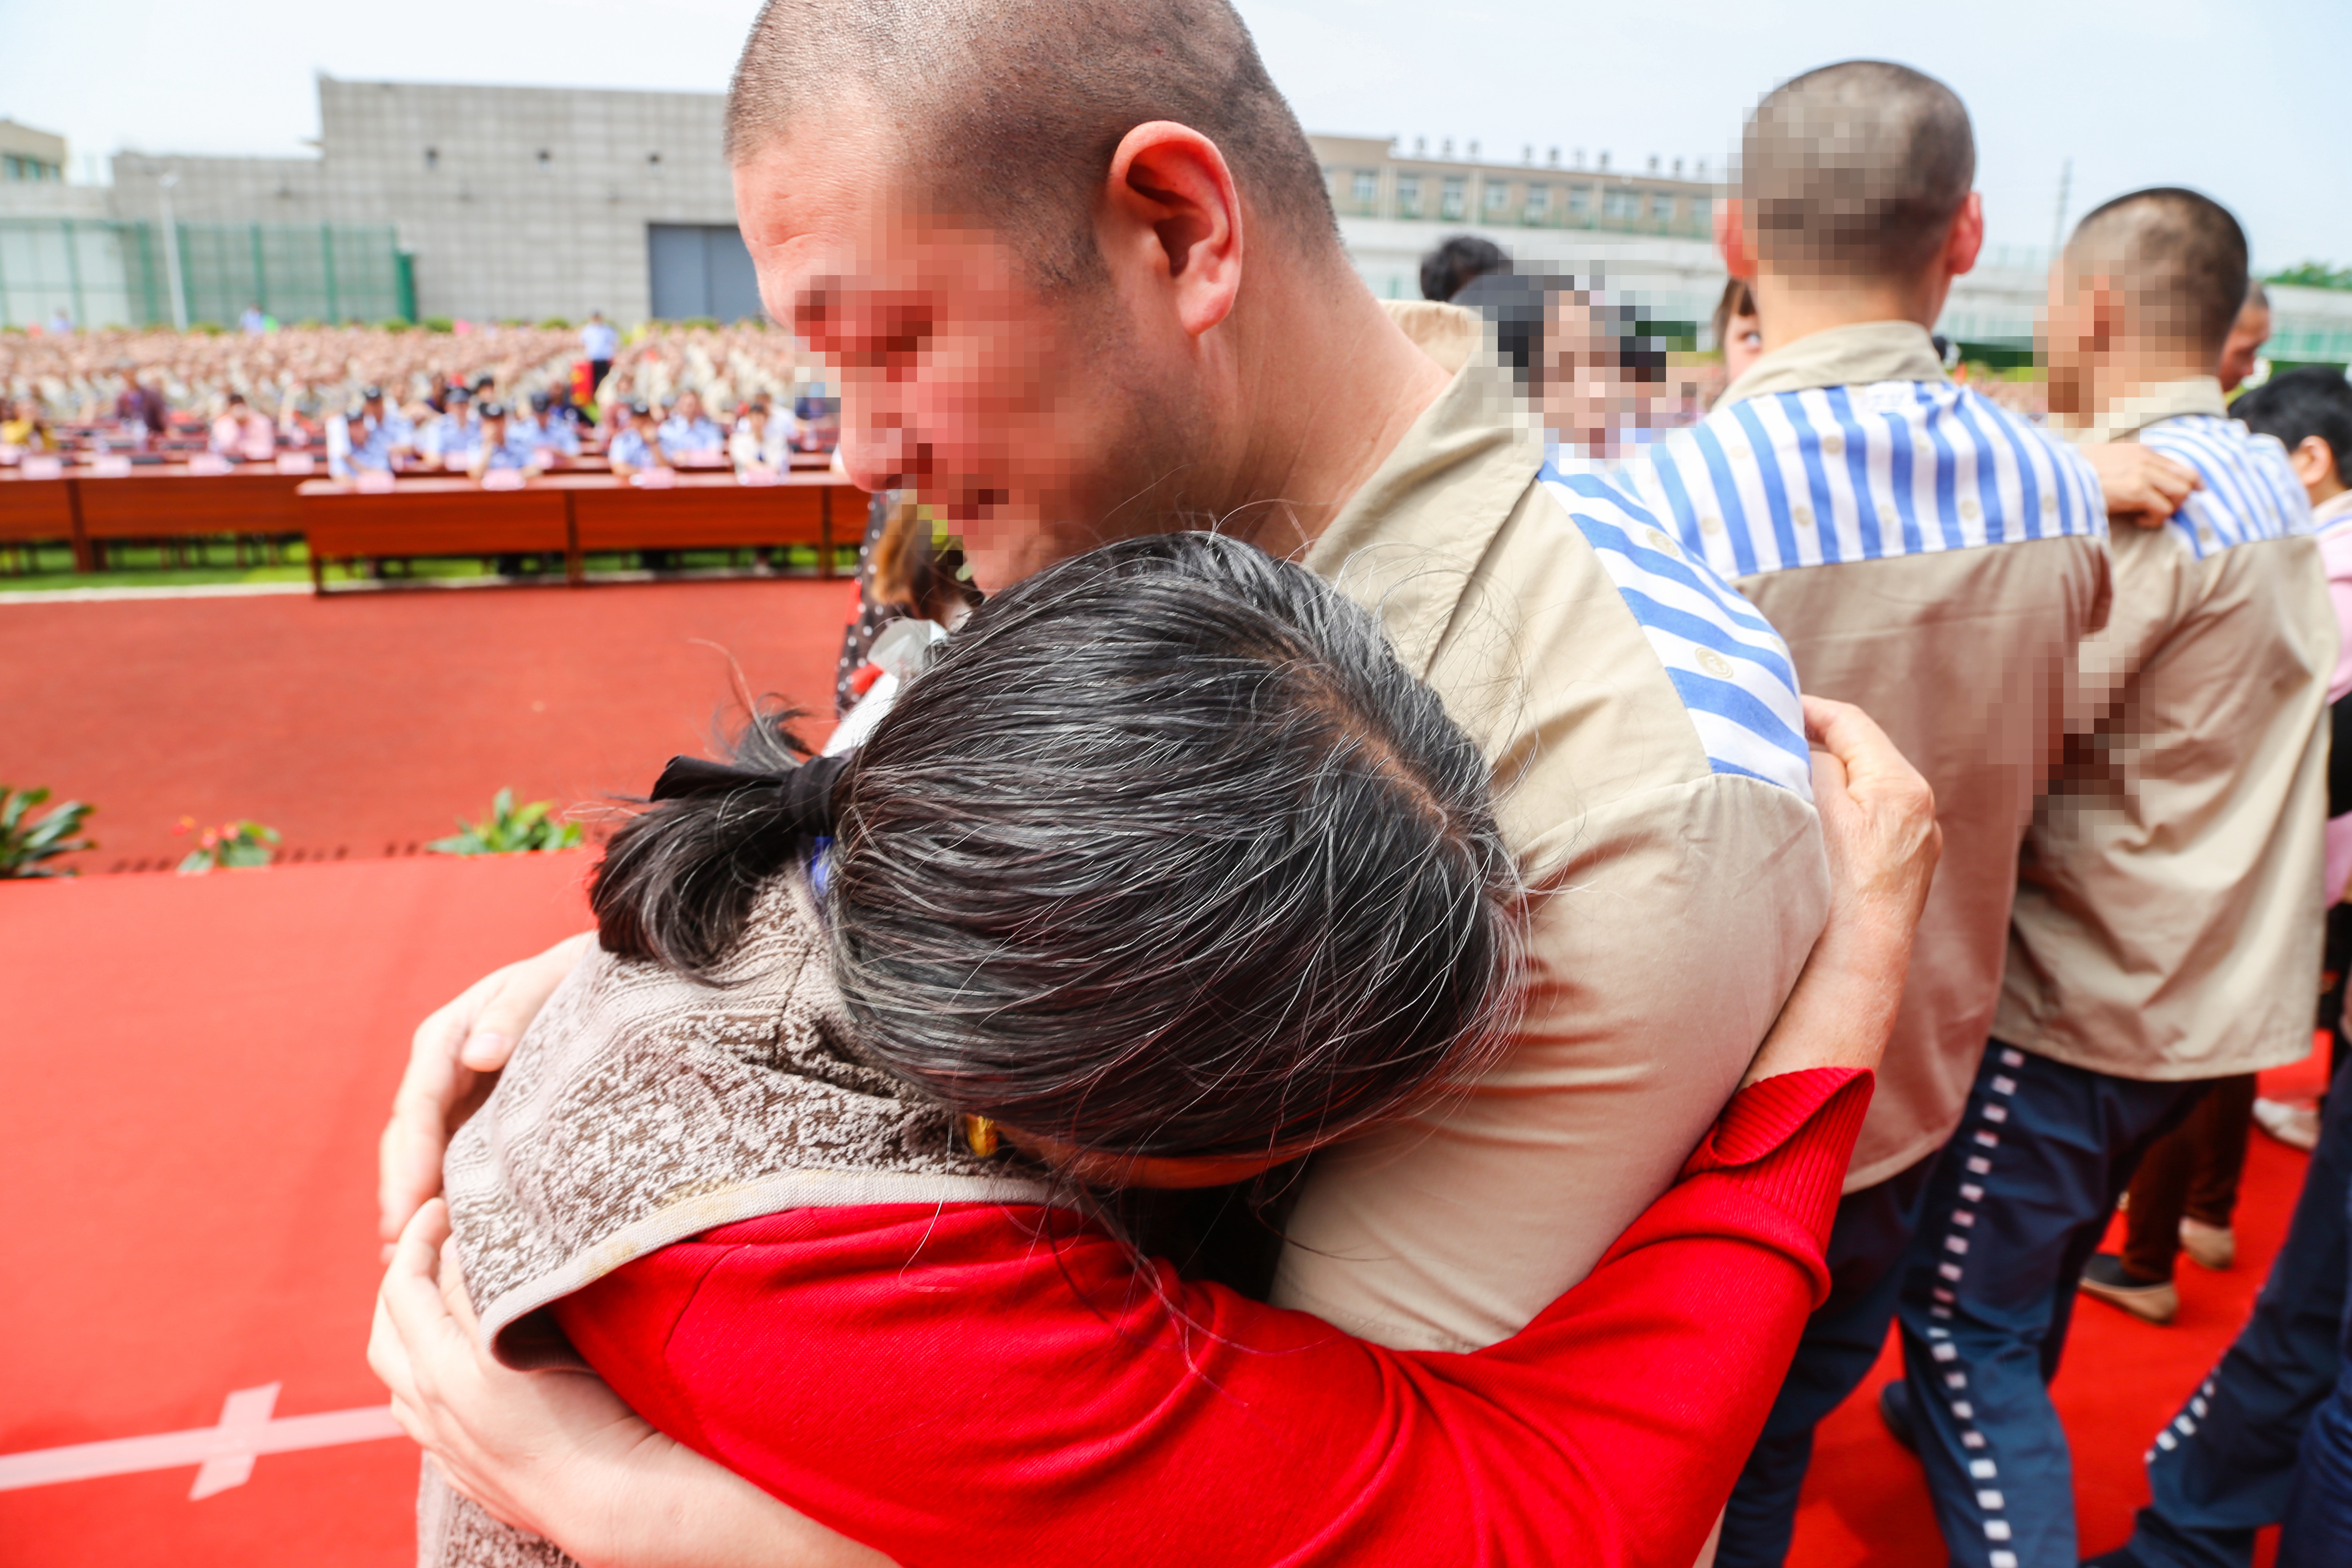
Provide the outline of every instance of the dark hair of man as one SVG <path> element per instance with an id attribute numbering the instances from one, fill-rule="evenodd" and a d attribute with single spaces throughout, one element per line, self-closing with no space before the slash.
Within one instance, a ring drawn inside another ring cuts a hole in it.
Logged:
<path id="1" fill-rule="evenodd" d="M 1049 289 L 1106 276 L 1093 232 L 1097 203 L 1118 144 L 1135 126 L 1160 120 L 1183 124 L 1213 141 L 1232 169 L 1249 211 L 1312 253 L 1339 258 L 1337 224 L 1321 170 L 1302 128 L 1269 78 L 1245 26 L 1228 0 L 766 0 L 734 70 L 726 113 L 726 150 L 735 163 L 755 155 L 809 111 L 860 98 L 900 124 L 905 167 L 923 182 L 914 194 L 946 209 L 983 218 L 1023 249 Z"/>
<path id="2" fill-rule="evenodd" d="M 2230 413 L 2256 433 L 2273 436 L 2292 450 L 2312 437 L 2320 437 L 2333 455 L 2339 482 L 2352 479 L 2352 387 L 2342 370 L 2327 366 L 2307 366 L 2277 373 L 2261 386 L 2242 394 L 2230 405 Z"/>
<path id="3" fill-rule="evenodd" d="M 1493 326 L 1498 360 L 1513 372 L 1516 384 L 1530 396 L 1541 396 L 1554 364 L 1554 333 L 1566 325 L 1570 341 L 1585 335 L 1606 344 L 1597 351 L 1626 381 L 1663 383 L 1667 366 L 1666 354 L 1645 342 L 1639 316 L 1633 306 L 1606 302 L 1591 285 L 1567 274 L 1539 272 L 1531 274 L 1495 273 L 1474 279 L 1455 298 L 1454 302 L 1482 314 Z M 1562 320 L 1567 311 L 1582 312 L 1582 321 L 1570 322 Z"/>
<path id="4" fill-rule="evenodd" d="M 1727 280 L 1711 317 L 1711 329 L 1717 347 L 1721 350 L 1727 342 L 1732 321 L 1742 316 L 1751 316 L 1757 313 L 1750 286 L 1745 279 L 1732 278 Z"/>
<path id="5" fill-rule="evenodd" d="M 1423 300 L 1442 302 L 1454 300 L 1466 285 L 1483 276 L 1513 272 L 1512 258 L 1497 245 L 1478 236 L 1465 234 L 1448 237 L 1423 258 L 1420 265 L 1420 283 Z"/>
<path id="6" fill-rule="evenodd" d="M 1184 532 L 1128 540 L 1045 569 L 983 603 L 907 686 L 843 776 L 823 902 L 835 976 L 862 1053 L 950 1109 L 1113 1155 L 1244 1156 L 1291 1152 L 1398 1110 L 1486 1061 L 1506 1024 L 1521 917 L 1517 877 L 1490 809 L 1486 762 L 1432 693 L 1398 663 L 1375 616 L 1298 567 L 1222 536 Z M 782 867 L 802 842 L 779 816 L 787 791 L 748 789 L 661 802 L 616 834 L 592 894 L 606 948 L 702 973 L 725 954 L 760 880 Z M 747 737 L 746 761 L 789 767 L 790 743 L 766 724 Z"/>
<path id="7" fill-rule="evenodd" d="M 2064 253 L 2077 272 L 2087 267 L 2109 269 L 2131 296 L 2137 331 L 2190 346 L 2208 358 L 2220 354 L 2248 294 L 2248 247 L 2242 228 L 2226 207 L 2200 193 L 2179 187 L 2156 187 L 2121 195 L 2091 211 L 2076 226 Z"/>
<path id="8" fill-rule="evenodd" d="M 1824 67 L 1787 81 L 1762 99 L 1745 128 L 1738 184 L 1746 231 L 1761 265 L 1778 273 L 1814 277 L 1907 278 L 1925 268 L 1937 253 L 1973 184 L 1975 153 L 1969 119 L 1959 99 L 1939 80 L 1891 62 L 1855 60 Z"/>

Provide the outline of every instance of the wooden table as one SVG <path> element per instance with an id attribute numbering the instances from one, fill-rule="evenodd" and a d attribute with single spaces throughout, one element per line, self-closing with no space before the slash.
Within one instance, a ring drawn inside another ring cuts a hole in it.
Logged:
<path id="1" fill-rule="evenodd" d="M 0 469 L 0 542 L 66 542 L 72 544 L 77 572 L 102 570 L 108 542 L 139 539 L 173 540 L 224 535 L 290 535 L 300 531 L 300 515 L 295 497 L 303 477 L 278 473 L 268 465 L 245 465 L 225 475 L 194 474 L 184 463 L 139 464 L 125 477 L 100 478 L 87 466 L 68 467 L 58 479 L 25 479 L 17 469 Z"/>
<path id="2" fill-rule="evenodd" d="M 673 487 L 643 489 L 606 474 L 562 472 L 534 476 L 520 489 L 491 490 L 462 476 L 399 479 L 392 490 L 364 493 L 350 481 L 313 480 L 299 485 L 298 499 L 316 591 L 327 592 L 323 568 L 328 561 L 414 557 L 562 553 L 572 583 L 583 581 L 585 554 L 593 552 L 812 544 L 817 551 L 821 575 L 833 576 L 835 506 L 846 506 L 851 539 L 862 537 L 865 495 L 830 469 L 786 474 L 772 486 L 744 486 L 730 472 L 680 472 Z"/>

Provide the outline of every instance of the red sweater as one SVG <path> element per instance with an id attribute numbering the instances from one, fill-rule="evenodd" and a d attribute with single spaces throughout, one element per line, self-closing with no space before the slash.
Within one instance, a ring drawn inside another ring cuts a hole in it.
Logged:
<path id="1" fill-rule="evenodd" d="M 1141 1272 L 1117 1240 L 1064 1213 L 1047 1244 L 1042 1211 L 978 1205 L 801 1209 L 722 1227 L 633 1263 L 556 1305 L 562 1328 L 625 1399 L 663 1430 L 819 1521 L 908 1564 L 1209 1565 L 1561 1563 L 1689 1568 L 1762 1423 L 1811 1309 L 1827 1288 L 1822 1249 L 1869 1093 L 1869 1074 L 1822 1069 L 1763 1080 L 1737 1095 L 1679 1181 L 1623 1235 L 1591 1274 L 1513 1339 L 1472 1354 L 1395 1352 L 1154 1265 Z"/>

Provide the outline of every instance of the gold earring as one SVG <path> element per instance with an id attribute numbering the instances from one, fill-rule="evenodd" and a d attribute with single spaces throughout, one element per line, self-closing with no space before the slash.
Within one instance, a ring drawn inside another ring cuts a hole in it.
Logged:
<path id="1" fill-rule="evenodd" d="M 1002 1143 L 997 1126 L 990 1118 L 973 1115 L 965 1115 L 961 1118 L 961 1131 L 969 1147 L 975 1155 L 983 1158 L 993 1156 Z"/>

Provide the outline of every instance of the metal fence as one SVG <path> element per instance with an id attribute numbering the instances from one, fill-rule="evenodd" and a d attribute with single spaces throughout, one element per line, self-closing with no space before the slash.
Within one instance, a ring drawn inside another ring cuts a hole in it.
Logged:
<path id="1" fill-rule="evenodd" d="M 178 280 L 185 320 L 229 325 L 251 304 L 284 322 L 413 320 L 415 310 L 408 268 L 391 226 L 176 224 Z M 173 322 L 172 264 L 160 226 L 146 222 L 62 218 L 0 218 L 0 325 L 46 324 L 61 310 L 77 327 L 136 326 Z"/>

